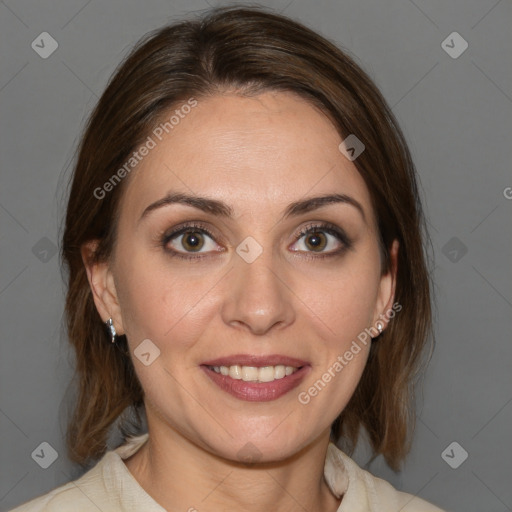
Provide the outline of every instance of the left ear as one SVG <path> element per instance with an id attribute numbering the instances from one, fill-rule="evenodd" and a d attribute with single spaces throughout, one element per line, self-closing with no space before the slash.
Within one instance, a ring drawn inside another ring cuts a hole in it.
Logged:
<path id="1" fill-rule="evenodd" d="M 384 315 L 388 310 L 392 309 L 395 293 L 399 244 L 398 240 L 395 239 L 392 244 L 389 253 L 389 257 L 390 263 L 388 272 L 381 276 L 376 304 L 372 326 L 373 325 L 380 321 L 384 331 L 385 330 L 389 321 L 389 315 Z"/>

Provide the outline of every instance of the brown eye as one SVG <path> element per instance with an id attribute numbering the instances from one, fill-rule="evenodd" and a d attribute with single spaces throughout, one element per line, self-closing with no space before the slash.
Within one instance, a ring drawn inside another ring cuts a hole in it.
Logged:
<path id="1" fill-rule="evenodd" d="M 193 252 L 198 251 L 203 247 L 204 243 L 204 238 L 203 234 L 197 231 L 192 232 L 185 232 L 182 236 L 181 244 L 185 250 Z"/>
<path id="2" fill-rule="evenodd" d="M 330 223 L 324 223 L 320 225 L 310 225 L 301 230 L 296 237 L 295 243 L 290 247 L 292 251 L 304 253 L 315 254 L 314 258 L 340 255 L 344 252 L 352 247 L 352 241 L 340 227 Z"/>
<path id="3" fill-rule="evenodd" d="M 170 233 L 163 236 L 161 243 L 167 253 L 173 256 L 181 255 L 184 257 L 195 258 L 204 257 L 208 253 L 216 253 L 223 252 L 222 247 L 215 242 L 215 238 L 213 234 L 205 228 L 193 225 L 184 226 Z"/>
<path id="4" fill-rule="evenodd" d="M 305 238 L 305 244 L 308 249 L 315 252 L 324 250 L 327 244 L 327 238 L 323 232 L 319 231 L 313 231 L 308 234 Z"/>

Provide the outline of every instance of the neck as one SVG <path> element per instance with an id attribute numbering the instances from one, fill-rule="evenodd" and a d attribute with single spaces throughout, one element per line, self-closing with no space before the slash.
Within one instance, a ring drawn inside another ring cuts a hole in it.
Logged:
<path id="1" fill-rule="evenodd" d="M 324 465 L 329 438 L 329 431 L 286 460 L 252 464 L 244 464 L 219 457 L 192 443 L 167 425 L 164 429 L 152 429 L 148 421 L 150 436 L 142 448 L 124 462 L 131 473 L 146 492 L 166 510 L 180 510 L 192 512 L 241 509 L 250 512 L 285 512 L 303 510 L 310 512 L 323 511 L 335 512 L 341 503 L 331 492 L 323 477 Z"/>

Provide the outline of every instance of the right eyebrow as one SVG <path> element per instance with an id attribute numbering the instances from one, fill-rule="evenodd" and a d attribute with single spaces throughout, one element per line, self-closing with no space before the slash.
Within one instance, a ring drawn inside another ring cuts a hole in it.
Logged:
<path id="1" fill-rule="evenodd" d="M 201 210 L 208 213 L 218 216 L 229 217 L 233 217 L 233 211 L 231 207 L 220 201 L 208 198 L 196 196 L 192 196 L 180 193 L 170 193 L 161 199 L 151 204 L 145 209 L 140 218 L 139 221 L 146 217 L 151 212 L 162 207 L 174 204 L 184 204 Z"/>

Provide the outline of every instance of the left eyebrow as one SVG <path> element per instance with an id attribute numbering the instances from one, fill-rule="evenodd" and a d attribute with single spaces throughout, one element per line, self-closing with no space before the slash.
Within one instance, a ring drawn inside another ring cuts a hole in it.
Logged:
<path id="1" fill-rule="evenodd" d="M 343 194 L 333 194 L 331 195 L 317 196 L 298 201 L 290 204 L 286 209 L 283 215 L 282 219 L 292 216 L 297 216 L 317 209 L 330 204 L 342 203 L 354 206 L 360 213 L 366 223 L 366 218 L 364 210 L 361 204 L 356 200 L 350 196 Z"/>
<path id="2" fill-rule="evenodd" d="M 140 221 L 151 212 L 162 207 L 174 204 L 184 204 L 213 215 L 229 218 L 233 218 L 233 209 L 224 202 L 209 198 L 178 193 L 169 193 L 168 195 L 148 206 L 141 215 Z M 280 220 L 290 217 L 301 215 L 331 204 L 347 204 L 353 206 L 359 211 L 365 222 L 366 218 L 364 210 L 361 204 L 356 200 L 350 196 L 343 194 L 333 194 L 327 195 L 311 197 L 294 202 L 287 206 Z"/>

